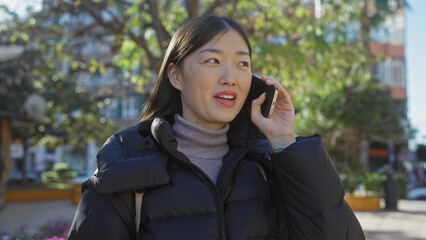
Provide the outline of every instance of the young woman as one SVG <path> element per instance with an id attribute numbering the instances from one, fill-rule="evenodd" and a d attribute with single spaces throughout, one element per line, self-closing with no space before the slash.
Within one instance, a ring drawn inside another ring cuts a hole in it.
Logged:
<path id="1" fill-rule="evenodd" d="M 276 105 L 270 119 L 262 116 L 260 107 L 265 99 L 265 94 L 252 101 L 246 101 L 251 84 L 251 48 L 246 34 L 236 22 L 228 18 L 215 16 L 204 16 L 190 21 L 181 27 L 173 37 L 166 53 L 156 85 L 148 102 L 141 122 L 111 137 L 100 150 L 98 156 L 98 168 L 94 175 L 83 184 L 83 193 L 70 232 L 69 239 L 211 240 L 282 239 L 306 240 L 323 239 L 365 239 L 363 232 L 355 216 L 344 200 L 344 189 L 333 165 L 318 135 L 295 139 L 294 128 L 294 108 L 289 95 L 279 82 L 269 77 L 261 77 L 265 84 L 275 85 L 279 93 Z"/>

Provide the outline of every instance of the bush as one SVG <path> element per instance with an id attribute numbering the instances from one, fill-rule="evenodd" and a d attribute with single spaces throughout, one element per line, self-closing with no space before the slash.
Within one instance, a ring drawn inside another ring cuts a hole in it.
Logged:
<path id="1" fill-rule="evenodd" d="M 61 182 L 65 182 L 70 179 L 77 177 L 78 173 L 75 171 L 71 171 L 68 164 L 63 162 L 53 164 L 52 171 L 48 171 L 42 172 L 41 177 L 43 183 Z"/>
<path id="2" fill-rule="evenodd" d="M 407 193 L 408 191 L 407 186 L 408 182 L 408 178 L 405 174 L 401 173 L 394 173 L 390 176 L 392 176 L 392 179 L 399 182 L 400 190 L 399 188 L 400 194 L 400 196 L 399 197 L 404 199 L 405 198 L 407 197 Z"/>
<path id="3" fill-rule="evenodd" d="M 387 179 L 386 175 L 378 172 L 367 172 L 360 174 L 355 173 L 349 170 L 346 170 L 340 175 L 346 192 L 352 194 L 356 193 L 358 195 L 380 195 L 383 182 Z"/>
<path id="4" fill-rule="evenodd" d="M 362 177 L 361 184 L 363 184 L 365 191 L 370 192 L 372 192 L 378 194 L 380 193 L 383 182 L 386 181 L 387 177 L 386 175 L 381 173 L 375 172 L 366 172 Z"/>
<path id="5" fill-rule="evenodd" d="M 353 193 L 360 182 L 360 176 L 349 172 L 345 172 L 340 175 L 341 178 L 346 192 L 351 193 Z"/>

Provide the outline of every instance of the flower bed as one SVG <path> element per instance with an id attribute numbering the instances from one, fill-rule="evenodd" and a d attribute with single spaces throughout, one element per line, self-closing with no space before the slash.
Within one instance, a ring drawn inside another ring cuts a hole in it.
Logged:
<path id="1" fill-rule="evenodd" d="M 59 219 L 59 220 L 48 221 L 38 229 L 35 233 L 31 234 L 28 230 L 26 226 L 23 226 L 16 230 L 12 233 L 4 232 L 0 232 L 0 240 L 66 240 L 67 238 L 71 223 L 67 221 Z"/>

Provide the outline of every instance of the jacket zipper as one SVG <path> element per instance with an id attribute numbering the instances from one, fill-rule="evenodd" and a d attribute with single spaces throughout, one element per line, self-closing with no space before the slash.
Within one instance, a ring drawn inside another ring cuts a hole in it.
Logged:
<path id="1" fill-rule="evenodd" d="M 224 209 L 224 205 L 222 196 L 219 190 L 210 178 L 203 172 L 201 168 L 200 168 L 194 164 L 191 163 L 189 159 L 185 159 L 178 155 L 165 144 L 163 144 L 163 139 L 161 135 L 161 134 L 158 135 L 161 144 L 168 153 L 175 159 L 179 161 L 184 165 L 197 169 L 201 174 L 209 183 L 214 190 L 214 196 L 217 203 L 217 206 L 219 210 L 219 217 L 221 233 L 221 240 L 227 240 L 226 231 L 225 216 Z"/>
<path id="2" fill-rule="evenodd" d="M 225 199 L 227 194 L 227 192 L 225 192 L 225 190 L 230 183 L 229 184 L 229 179 L 232 178 L 233 178 L 235 168 L 241 163 L 240 159 L 248 152 L 250 148 L 255 142 L 253 140 L 246 145 L 250 146 L 239 152 L 239 153 L 237 156 L 238 161 L 235 162 L 235 165 L 233 165 L 230 174 L 225 175 L 225 178 L 223 184 L 221 184 L 221 188 L 219 188 L 219 191 L 222 192 L 223 199 Z M 219 177 L 221 176 L 219 173 Z"/>

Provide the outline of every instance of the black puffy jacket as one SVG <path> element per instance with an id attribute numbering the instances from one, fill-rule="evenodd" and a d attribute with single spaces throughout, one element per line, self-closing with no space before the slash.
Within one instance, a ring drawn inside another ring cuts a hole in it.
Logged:
<path id="1" fill-rule="evenodd" d="M 216 185 L 181 153 L 176 150 L 177 145 L 168 122 L 156 118 L 153 122 L 144 122 L 129 128 L 111 137 L 98 153 L 98 171 L 87 181 L 83 184 L 83 193 L 70 232 L 69 239 L 158 239 L 162 240 L 199 239 L 207 240 L 214 239 L 242 240 L 249 239 L 284 239 L 305 240 L 325 239 L 340 240 L 349 239 L 354 240 L 365 239 L 363 232 L 354 214 L 343 199 L 344 191 L 342 184 L 331 161 L 318 136 L 301 138 L 281 152 L 269 154 L 270 150 L 267 141 L 258 138 L 258 130 L 253 124 L 241 125 L 231 125 L 228 135 L 229 151 L 225 158 Z M 140 229 L 137 237 L 135 223 L 135 191 L 145 192 L 142 207 Z M 266 173 L 266 182 L 261 173 L 262 168 Z"/>

